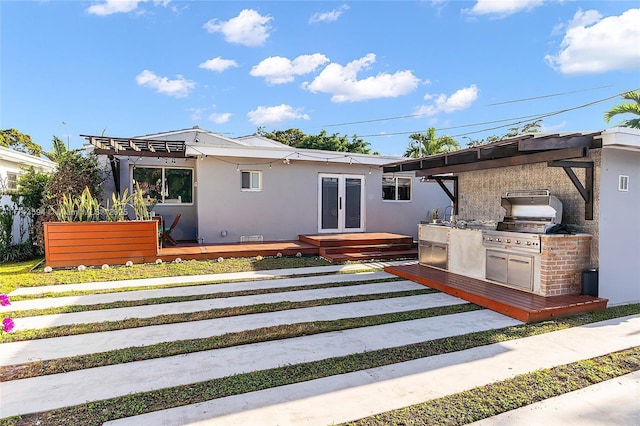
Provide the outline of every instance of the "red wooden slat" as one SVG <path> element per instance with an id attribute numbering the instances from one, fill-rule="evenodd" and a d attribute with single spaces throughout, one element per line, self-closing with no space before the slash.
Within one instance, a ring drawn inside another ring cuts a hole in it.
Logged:
<path id="1" fill-rule="evenodd" d="M 130 222 L 103 222 L 61 223 L 57 222 L 45 223 L 45 251 L 46 265 L 55 267 L 77 266 L 81 264 L 89 266 L 97 266 L 103 264 L 123 264 L 130 259 L 135 262 L 154 261 L 157 253 L 158 245 L 157 223 L 153 221 L 132 221 Z"/>

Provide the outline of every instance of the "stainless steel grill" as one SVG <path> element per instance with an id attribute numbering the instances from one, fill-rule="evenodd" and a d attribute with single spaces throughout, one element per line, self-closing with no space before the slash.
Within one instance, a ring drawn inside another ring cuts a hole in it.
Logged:
<path id="1" fill-rule="evenodd" d="M 483 230 L 483 244 L 486 248 L 486 278 L 490 280 L 531 291 L 533 287 L 533 280 L 534 254 L 542 251 L 540 234 L 547 233 L 554 225 L 562 223 L 562 203 L 547 190 L 526 190 L 522 191 L 509 191 L 501 199 L 501 205 L 506 212 L 503 221 L 499 222 L 495 230 Z"/>

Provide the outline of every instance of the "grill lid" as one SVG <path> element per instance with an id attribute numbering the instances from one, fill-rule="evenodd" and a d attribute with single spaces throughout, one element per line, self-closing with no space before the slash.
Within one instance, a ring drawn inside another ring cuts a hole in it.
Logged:
<path id="1" fill-rule="evenodd" d="M 514 228 L 518 228 L 518 223 L 526 224 L 528 228 L 532 228 L 532 225 L 538 224 L 542 226 L 542 230 L 536 232 L 544 232 L 544 225 L 555 224 L 561 223 L 563 210 L 561 201 L 551 194 L 549 190 L 545 189 L 537 189 L 535 190 L 517 190 L 507 191 L 505 195 L 501 199 L 501 205 L 505 211 L 505 215 L 503 220 L 503 224 L 515 224 Z"/>

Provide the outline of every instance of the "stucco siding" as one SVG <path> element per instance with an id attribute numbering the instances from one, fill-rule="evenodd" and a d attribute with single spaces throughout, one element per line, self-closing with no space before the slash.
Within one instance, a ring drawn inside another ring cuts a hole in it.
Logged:
<path id="1" fill-rule="evenodd" d="M 206 158 L 198 163 L 198 191 L 200 195 L 198 203 L 198 223 L 199 237 L 206 243 L 239 242 L 241 236 L 261 235 L 265 241 L 294 240 L 301 234 L 314 234 L 318 232 L 318 181 L 320 173 L 360 175 L 365 179 L 364 227 L 366 232 L 393 232 L 417 237 L 417 223 L 426 218 L 426 211 L 438 207 L 444 209 L 449 202 L 441 189 L 433 184 L 424 184 L 414 177 L 412 190 L 413 196 L 411 202 L 390 202 L 382 200 L 382 172 L 378 168 L 355 164 L 336 165 L 332 163 L 292 161 L 288 164 L 276 161 L 266 164 L 246 166 L 257 161 L 245 158 L 219 160 Z M 262 191 L 242 191 L 240 174 L 236 167 L 243 171 L 262 171 Z"/>
<path id="2" fill-rule="evenodd" d="M 600 243 L 599 296 L 608 298 L 611 305 L 640 301 L 640 151 L 614 149 L 604 147 L 602 151 L 602 160 L 599 213 L 600 221 Z M 618 191 L 618 179 L 621 174 L 629 177 L 628 191 Z"/>

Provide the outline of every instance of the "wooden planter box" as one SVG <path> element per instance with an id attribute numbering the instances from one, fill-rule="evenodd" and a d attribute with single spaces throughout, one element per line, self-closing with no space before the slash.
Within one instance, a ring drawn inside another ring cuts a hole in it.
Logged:
<path id="1" fill-rule="evenodd" d="M 121 265 L 130 260 L 135 263 L 148 263 L 156 260 L 158 252 L 158 226 L 156 221 L 124 221 L 122 222 L 48 222 L 44 224 L 45 257 L 47 266 L 56 267 L 75 267 L 79 265 L 96 266 L 105 264 L 114 265 Z"/>

